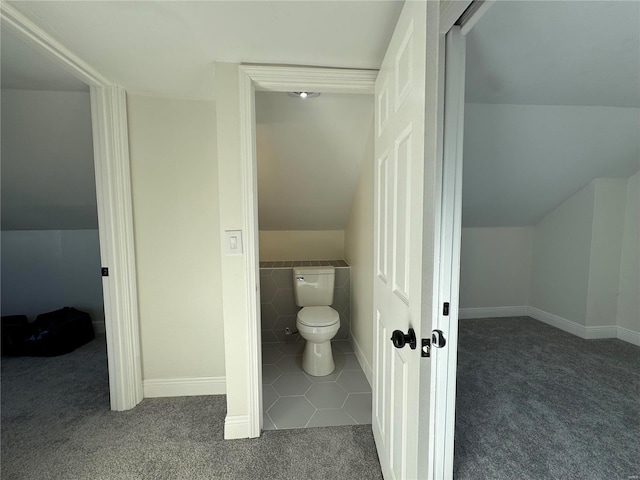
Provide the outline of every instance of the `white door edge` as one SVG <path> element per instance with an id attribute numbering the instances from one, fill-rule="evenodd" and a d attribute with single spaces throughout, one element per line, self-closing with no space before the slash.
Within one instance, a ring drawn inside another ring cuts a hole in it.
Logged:
<path id="1" fill-rule="evenodd" d="M 141 365 L 135 258 L 129 161 L 126 98 L 124 90 L 110 81 L 10 5 L 1 1 L 0 6 L 2 28 L 8 28 L 43 54 L 65 68 L 73 76 L 90 86 L 96 189 L 100 244 L 101 266 L 109 268 L 109 277 L 103 277 L 103 286 L 111 410 L 120 411 L 134 408 L 143 398 L 142 372 Z"/>
<path id="2" fill-rule="evenodd" d="M 307 90 L 334 93 L 373 94 L 377 70 L 357 70 L 299 67 L 263 66 L 241 65 L 239 69 L 240 123 L 241 160 L 243 176 L 242 181 L 242 193 L 245 209 L 242 227 L 244 231 L 246 248 L 245 263 L 247 302 L 247 323 L 246 350 L 249 356 L 247 363 L 247 403 L 248 407 L 247 424 L 248 437 L 259 437 L 263 423 L 260 314 L 259 291 L 257 180 L 256 146 L 255 139 L 255 91 L 268 91 L 283 92 Z"/>
<path id="3" fill-rule="evenodd" d="M 460 27 L 454 26 L 446 36 L 443 160 L 442 171 L 442 193 L 440 227 L 440 250 L 439 295 L 436 328 L 447 333 L 447 346 L 443 349 L 432 349 L 434 360 L 432 375 L 433 380 L 438 387 L 435 392 L 435 404 L 434 413 L 438 421 L 435 422 L 433 460 L 432 468 L 433 478 L 452 478 L 453 470 L 455 418 L 459 284 L 462 186 L 462 159 L 464 112 L 465 44 L 465 37 L 461 34 Z M 444 315 L 444 302 L 449 304 L 449 315 Z"/>

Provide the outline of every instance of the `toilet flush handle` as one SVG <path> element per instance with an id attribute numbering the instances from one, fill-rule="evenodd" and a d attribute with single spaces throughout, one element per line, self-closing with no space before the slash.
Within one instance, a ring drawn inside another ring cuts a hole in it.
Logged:
<path id="1" fill-rule="evenodd" d="M 302 276 L 298 276 L 297 275 L 296 280 L 300 281 L 304 281 L 304 277 Z"/>

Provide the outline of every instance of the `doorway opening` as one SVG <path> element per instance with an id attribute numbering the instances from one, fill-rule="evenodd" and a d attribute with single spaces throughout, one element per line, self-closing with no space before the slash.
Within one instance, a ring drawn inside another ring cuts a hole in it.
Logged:
<path id="1" fill-rule="evenodd" d="M 637 228 L 640 109 L 637 74 L 627 74 L 627 69 L 639 70 L 640 44 L 637 28 L 638 4 L 619 4 L 613 9 L 593 3 L 501 4 L 497 1 L 468 33 L 466 57 L 466 104 L 464 108 L 464 180 L 460 179 L 462 191 L 459 336 L 454 470 L 457 478 L 478 478 L 480 461 L 484 478 L 511 476 L 515 470 L 526 477 L 627 476 L 638 469 L 635 428 L 620 420 L 630 411 L 640 411 L 634 389 L 638 382 L 640 330 L 638 310 L 629 304 L 628 290 L 638 291 L 637 276 L 628 276 L 625 264 L 638 262 Z M 568 34 L 569 17 L 578 11 L 582 19 Z M 525 17 L 528 26 L 509 30 Z M 563 62 L 557 58 L 574 58 L 577 62 Z M 609 83 L 621 79 L 615 89 Z"/>
<path id="2" fill-rule="evenodd" d="M 100 258 L 104 304 L 109 380 L 109 402 L 112 410 L 130 410 L 142 400 L 142 380 L 139 341 L 135 262 L 129 166 L 125 91 L 89 66 L 10 5 L 3 3 L 1 20 L 3 33 L 10 32 L 64 71 L 89 86 L 91 105 L 91 119 L 95 168 L 96 199 L 100 239 Z"/>
<path id="3" fill-rule="evenodd" d="M 302 97 L 282 92 L 255 92 L 261 328 L 264 430 L 362 424 L 371 423 L 371 387 L 355 354 L 351 339 L 351 268 L 345 259 L 355 254 L 356 225 L 368 220 L 354 217 L 363 214 L 353 205 L 371 189 L 364 186 L 358 190 L 363 172 L 373 164 L 373 100 L 371 95 L 350 95 L 318 92 Z M 329 282 L 326 300 L 310 302 L 314 305 L 301 313 L 296 289 L 303 278 Z M 322 315 L 309 320 L 318 324 L 309 331 L 298 317 L 312 311 Z"/>
<path id="4" fill-rule="evenodd" d="M 249 382 L 248 389 L 248 399 L 247 434 L 251 437 L 259 437 L 263 424 L 262 379 L 260 293 L 259 282 L 260 276 L 259 253 L 257 181 L 255 99 L 256 92 L 265 91 L 286 93 L 300 91 L 321 92 L 325 94 L 372 94 L 377 72 L 358 70 L 340 70 L 313 68 L 242 66 L 240 70 L 240 98 L 241 147 L 243 175 L 243 193 L 247 209 L 242 226 L 247 239 L 246 243 L 245 262 L 247 302 L 247 362 Z M 233 419 L 227 418 L 226 429 L 231 429 Z"/>

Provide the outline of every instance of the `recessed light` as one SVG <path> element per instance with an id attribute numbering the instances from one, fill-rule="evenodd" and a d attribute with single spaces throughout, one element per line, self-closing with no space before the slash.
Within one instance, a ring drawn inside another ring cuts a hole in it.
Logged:
<path id="1" fill-rule="evenodd" d="M 288 92 L 288 95 L 294 97 L 302 98 L 302 99 L 318 97 L 321 94 L 318 92 L 311 92 L 302 91 L 298 92 Z"/>

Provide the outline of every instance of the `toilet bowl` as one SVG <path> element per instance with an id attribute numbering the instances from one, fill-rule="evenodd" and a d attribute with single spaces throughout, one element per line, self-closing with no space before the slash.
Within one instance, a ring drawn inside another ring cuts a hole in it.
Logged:
<path id="1" fill-rule="evenodd" d="M 312 306 L 306 307 L 299 311 L 296 321 L 296 325 L 299 333 L 306 341 L 302 361 L 302 367 L 304 371 L 313 376 L 323 376 L 328 375 L 334 371 L 335 365 L 333 358 L 331 344 L 331 340 L 338 332 L 340 325 L 340 321 L 338 312 L 327 306 Z"/>
<path id="2" fill-rule="evenodd" d="M 297 313 L 296 324 L 299 333 L 306 341 L 302 362 L 303 370 L 313 376 L 323 376 L 331 374 L 335 368 L 332 352 L 331 341 L 338 331 L 340 326 L 340 320 L 338 312 L 329 306 L 333 303 L 335 267 L 328 266 L 326 267 L 297 267 L 293 268 L 294 294 L 296 304 L 303 308 Z"/>

